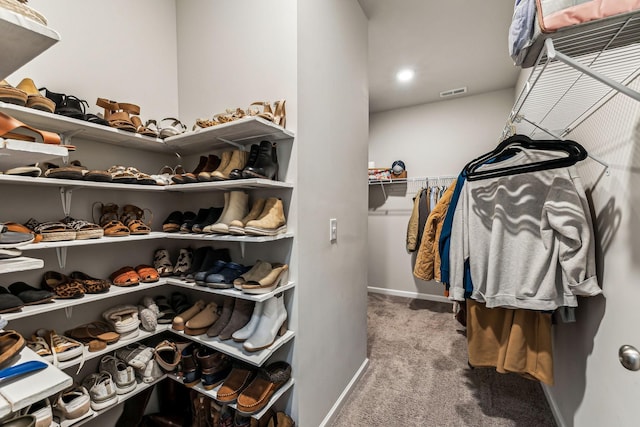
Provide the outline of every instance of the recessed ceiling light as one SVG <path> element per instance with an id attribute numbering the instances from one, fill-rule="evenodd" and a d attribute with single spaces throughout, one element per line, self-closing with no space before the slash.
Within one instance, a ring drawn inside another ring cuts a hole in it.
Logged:
<path id="1" fill-rule="evenodd" d="M 406 82 L 410 81 L 414 78 L 415 74 L 414 70 L 410 69 L 401 69 L 396 75 L 397 80 L 400 82 Z"/>

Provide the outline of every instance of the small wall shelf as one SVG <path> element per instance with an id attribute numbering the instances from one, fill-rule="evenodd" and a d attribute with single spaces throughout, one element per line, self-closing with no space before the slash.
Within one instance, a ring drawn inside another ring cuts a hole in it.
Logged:
<path id="1" fill-rule="evenodd" d="M 508 119 L 503 136 L 513 133 L 512 125 L 517 124 L 517 132 L 534 137 L 564 139 L 576 127 L 609 101 L 615 94 L 622 93 L 640 101 L 640 94 L 626 86 L 640 75 L 640 13 L 627 15 L 624 20 L 605 21 L 602 25 L 595 23 L 587 27 L 588 31 L 580 33 L 568 32 L 564 33 L 560 32 L 544 40 L 544 45 L 531 72 L 516 101 Z"/>
<path id="2" fill-rule="evenodd" d="M 39 269 L 44 267 L 44 261 L 40 259 L 31 258 L 27 257 L 18 257 L 15 258 L 0 260 L 0 274 L 9 273 L 32 270 Z"/>
<path id="3" fill-rule="evenodd" d="M 23 166 L 30 164 L 45 162 L 57 159 L 60 160 L 69 156 L 67 148 L 56 145 L 32 142 L 19 140 L 5 139 L 0 138 L 0 171 L 4 171 L 11 168 Z"/>
<path id="4" fill-rule="evenodd" d="M 19 14 L 0 7 L 0 33 L 2 36 L 0 39 L 0 50 L 3 54 L 3 58 L 0 62 L 0 81 L 12 73 L 52 46 L 60 40 L 60 35 L 54 30 Z"/>

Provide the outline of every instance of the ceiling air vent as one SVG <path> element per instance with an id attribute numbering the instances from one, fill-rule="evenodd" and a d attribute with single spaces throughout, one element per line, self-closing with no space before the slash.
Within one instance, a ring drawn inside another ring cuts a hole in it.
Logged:
<path id="1" fill-rule="evenodd" d="M 467 93 L 467 87 L 462 87 L 460 88 L 452 89 L 441 92 L 440 93 L 440 97 L 443 98 L 459 95 L 466 93 Z"/>

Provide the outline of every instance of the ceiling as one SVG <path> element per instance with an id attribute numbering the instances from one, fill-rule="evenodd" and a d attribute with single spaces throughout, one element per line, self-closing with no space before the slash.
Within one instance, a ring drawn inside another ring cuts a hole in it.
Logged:
<path id="1" fill-rule="evenodd" d="M 468 96 L 515 86 L 519 70 L 513 64 L 507 50 L 507 35 L 513 11 L 514 0 L 358 0 L 369 20 L 369 74 L 370 112 L 377 112 L 441 100 L 439 93 L 446 90 L 468 86 Z M 398 83 L 394 75 L 403 67 L 414 68 L 416 77 L 410 83 Z"/>

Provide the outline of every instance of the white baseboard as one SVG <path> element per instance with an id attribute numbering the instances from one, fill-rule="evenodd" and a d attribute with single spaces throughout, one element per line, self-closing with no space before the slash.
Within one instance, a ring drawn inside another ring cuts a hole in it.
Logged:
<path id="1" fill-rule="evenodd" d="M 325 427 L 331 425 L 335 419 L 346 400 L 346 399 L 351 393 L 354 387 L 358 382 L 366 370 L 369 364 L 369 359 L 365 357 L 365 359 L 358 370 L 347 385 L 334 404 L 321 423 L 319 427 Z"/>
<path id="2" fill-rule="evenodd" d="M 453 303 L 447 297 L 443 296 L 413 292 L 396 290 L 384 288 L 374 287 L 368 286 L 368 292 L 383 294 L 387 295 L 398 296 L 413 299 L 418 299 L 434 301 L 438 302 Z"/>
<path id="3" fill-rule="evenodd" d="M 555 420 L 557 426 L 561 427 L 565 427 L 566 425 L 563 418 L 556 401 L 550 391 L 550 387 L 548 385 L 541 383 L 542 388 Z"/>

